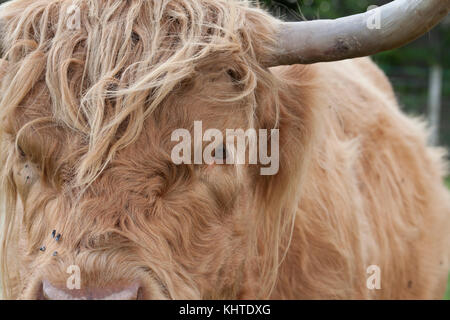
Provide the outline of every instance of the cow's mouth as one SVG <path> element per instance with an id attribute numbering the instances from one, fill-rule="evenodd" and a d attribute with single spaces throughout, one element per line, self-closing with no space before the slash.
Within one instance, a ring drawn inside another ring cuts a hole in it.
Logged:
<path id="1" fill-rule="evenodd" d="M 39 286 L 36 299 L 41 300 L 144 300 L 144 288 L 137 283 L 125 286 L 114 286 L 83 289 L 69 289 L 54 285 L 47 280 L 43 280 Z"/>

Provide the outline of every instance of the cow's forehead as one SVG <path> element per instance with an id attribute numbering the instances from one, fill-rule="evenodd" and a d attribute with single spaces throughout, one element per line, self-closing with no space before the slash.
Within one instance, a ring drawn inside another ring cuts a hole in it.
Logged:
<path id="1" fill-rule="evenodd" d="M 170 131 L 180 128 L 188 129 L 197 121 L 201 121 L 205 128 L 215 128 L 221 130 L 237 128 L 247 128 L 250 124 L 245 116 L 252 112 L 252 106 L 245 99 L 234 101 L 225 100 L 234 94 L 242 92 L 239 86 L 234 83 L 234 79 L 230 78 L 226 68 L 218 69 L 213 75 L 203 74 L 195 76 L 189 79 L 189 86 L 180 86 L 172 91 L 154 112 L 144 121 L 144 128 L 155 128 L 159 131 L 166 128 Z M 48 87 L 44 80 L 33 85 L 33 87 L 16 108 L 12 109 L 6 120 L 4 128 L 10 134 L 14 136 L 24 127 L 41 119 L 45 119 L 45 124 L 41 130 L 51 132 L 57 129 L 67 131 L 69 135 L 76 136 L 78 132 L 65 122 L 63 116 L 51 107 L 54 103 Z M 105 108 L 105 114 L 112 111 Z M 31 126 L 35 129 L 40 126 Z"/>
<path id="2" fill-rule="evenodd" d="M 136 163 L 145 163 L 147 169 L 149 161 L 157 162 L 167 160 L 167 156 L 173 147 L 171 136 L 174 131 L 181 129 L 186 129 L 194 135 L 194 125 L 199 122 L 203 134 L 208 129 L 217 129 L 223 132 L 224 136 L 227 129 L 247 129 L 249 125 L 246 116 L 251 108 L 244 103 L 223 102 L 219 98 L 224 94 L 229 94 L 239 90 L 228 76 L 226 72 L 222 72 L 222 76 L 215 75 L 211 77 L 203 75 L 193 80 L 188 89 L 183 87 L 173 91 L 162 104 L 160 109 L 156 111 L 147 118 L 143 125 L 143 129 L 138 138 L 123 150 L 115 155 L 115 164 L 120 163 L 122 167 L 127 166 L 136 169 Z M 64 123 L 53 111 L 51 97 L 46 83 L 43 81 L 36 84 L 27 96 L 6 120 L 7 128 L 11 143 L 18 142 L 21 149 L 36 163 L 45 163 L 49 167 L 45 169 L 50 172 L 58 168 L 64 172 L 74 170 L 81 160 L 89 151 L 89 137 Z M 124 129 L 120 128 L 116 134 L 118 140 Z M 129 162 L 130 154 L 134 154 L 133 161 Z M 215 95 L 217 99 L 207 100 Z M 126 126 L 126 122 L 121 126 Z"/>

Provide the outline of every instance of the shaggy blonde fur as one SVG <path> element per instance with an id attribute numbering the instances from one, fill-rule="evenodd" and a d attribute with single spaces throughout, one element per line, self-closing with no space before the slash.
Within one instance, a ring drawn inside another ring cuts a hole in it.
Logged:
<path id="1" fill-rule="evenodd" d="M 109 1 L 81 0 L 16 0 L 1 8 L 3 22 L 0 109 L 2 181 L 7 206 L 1 257 L 4 294 L 6 298 L 41 298 L 43 279 L 64 287 L 67 265 L 79 265 L 82 271 L 82 285 L 87 288 L 124 285 L 138 281 L 142 288 L 139 296 L 148 299 L 217 298 L 441 298 L 449 265 L 449 230 L 450 197 L 441 180 L 445 173 L 442 150 L 426 147 L 425 130 L 419 122 L 401 115 L 388 80 L 367 58 L 335 63 L 267 69 L 263 67 L 273 54 L 278 21 L 244 1 L 208 0 Z M 191 130 L 195 120 L 202 120 L 205 128 L 280 128 L 280 172 L 275 176 L 259 176 L 259 166 L 174 165 L 170 158 L 172 131 L 181 127 Z M 382 272 L 382 290 L 366 289 L 367 266 L 378 265 Z M 74 4 L 80 8 L 80 30 L 67 28 L 67 9 Z M 58 244 L 49 237 L 54 228 L 63 235 Z"/>

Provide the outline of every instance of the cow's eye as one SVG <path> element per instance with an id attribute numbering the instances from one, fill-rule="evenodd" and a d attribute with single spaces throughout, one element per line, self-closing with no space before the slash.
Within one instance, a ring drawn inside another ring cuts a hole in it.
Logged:
<path id="1" fill-rule="evenodd" d="M 214 156 L 215 160 L 225 161 L 227 157 L 228 154 L 227 153 L 226 146 L 223 144 L 219 146 L 215 149 Z"/>
<path id="2" fill-rule="evenodd" d="M 228 69 L 227 72 L 228 76 L 232 79 L 233 82 L 238 82 L 242 79 L 240 79 L 240 75 L 236 71 L 232 69 Z"/>

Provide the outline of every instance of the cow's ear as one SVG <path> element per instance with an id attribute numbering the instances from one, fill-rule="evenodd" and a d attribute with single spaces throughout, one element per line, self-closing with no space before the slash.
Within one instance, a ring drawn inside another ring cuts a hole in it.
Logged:
<path id="1" fill-rule="evenodd" d="M 265 67 L 269 65 L 277 51 L 278 42 L 277 37 L 278 36 L 277 32 L 279 27 L 279 20 L 270 15 L 258 10 L 247 10 L 245 13 L 245 20 L 242 27 L 239 31 L 242 51 L 249 55 L 251 59 L 249 61 L 255 62 L 261 66 Z"/>

